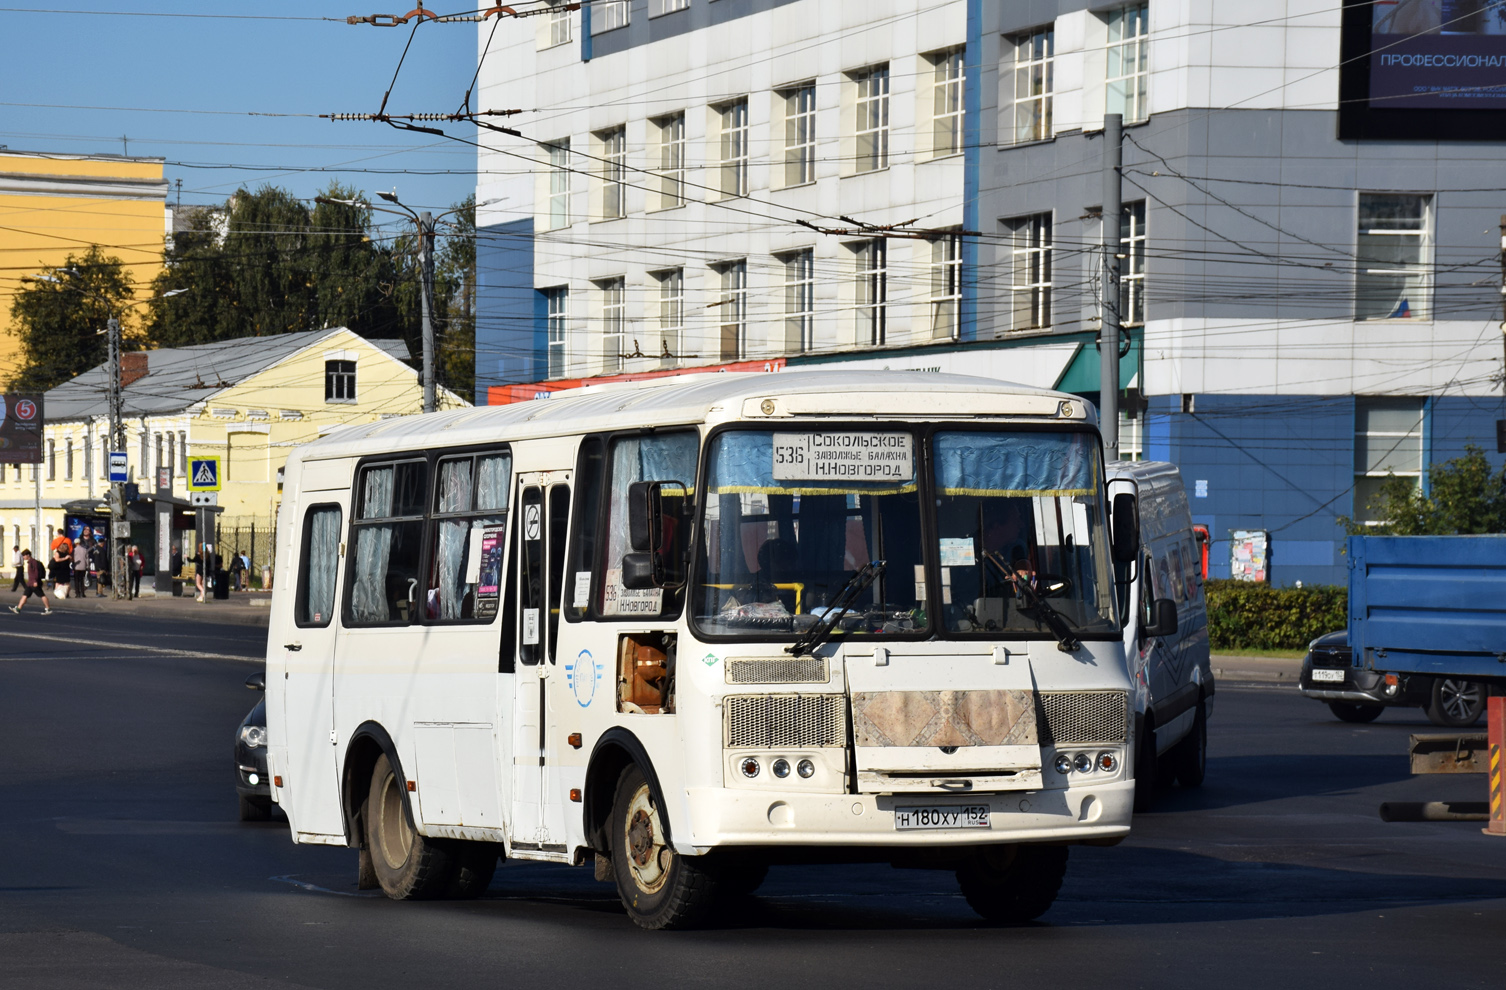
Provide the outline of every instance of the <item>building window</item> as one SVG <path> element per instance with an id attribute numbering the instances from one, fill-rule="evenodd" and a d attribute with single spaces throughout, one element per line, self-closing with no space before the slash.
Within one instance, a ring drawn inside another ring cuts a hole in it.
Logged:
<path id="1" fill-rule="evenodd" d="M 651 17 L 686 9 L 690 6 L 690 0 L 650 0 Z"/>
<path id="2" fill-rule="evenodd" d="M 746 196 L 748 191 L 748 101 L 744 99 L 718 107 L 720 118 L 720 192 L 724 198 Z"/>
<path id="3" fill-rule="evenodd" d="M 785 113 L 785 129 L 784 184 L 787 188 L 815 181 L 815 85 L 806 85 L 782 93 Z"/>
<path id="4" fill-rule="evenodd" d="M 747 268 L 745 259 L 712 267 L 720 274 L 721 291 L 717 306 L 720 324 L 720 360 L 725 361 L 741 360 L 744 354 L 746 322 Z"/>
<path id="5" fill-rule="evenodd" d="M 550 10 L 549 14 L 550 28 L 550 46 L 555 46 L 567 43 L 572 40 L 572 10 L 570 5 L 563 0 L 550 0 Z"/>
<path id="6" fill-rule="evenodd" d="M 180 453 L 180 462 L 182 466 L 182 472 L 186 478 L 189 468 L 189 460 L 187 444 L 187 436 L 186 431 L 180 431 L 179 435 Z"/>
<path id="7" fill-rule="evenodd" d="M 163 442 L 163 437 L 159 432 L 154 435 L 154 465 L 157 472 L 161 470 L 164 465 Z M 155 486 L 156 479 L 155 473 L 147 479 Z"/>
<path id="8" fill-rule="evenodd" d="M 1045 213 L 1018 218 L 1008 222 L 1011 239 L 1012 268 L 1010 328 L 1014 330 L 1045 328 L 1051 325 L 1052 253 L 1053 232 L 1052 214 Z"/>
<path id="9" fill-rule="evenodd" d="M 617 278 L 602 281 L 597 283 L 601 293 L 601 312 L 603 343 L 603 370 L 608 371 L 622 370 L 625 353 L 625 279 Z"/>
<path id="10" fill-rule="evenodd" d="M 684 301 L 684 278 L 683 269 L 678 268 L 652 274 L 658 283 L 658 322 L 660 337 L 660 351 L 661 367 L 676 367 L 683 359 Z"/>
<path id="11" fill-rule="evenodd" d="M 64 462 L 65 476 L 65 480 L 72 481 L 74 477 L 74 443 L 72 437 L 68 437 L 65 441 L 65 458 Z"/>
<path id="12" fill-rule="evenodd" d="M 1015 39 L 1014 138 L 1017 142 L 1044 140 L 1053 135 L 1052 122 L 1054 79 L 1054 29 L 1047 26 Z"/>
<path id="13" fill-rule="evenodd" d="M 55 440 L 49 438 L 46 442 L 47 454 L 47 481 L 56 481 L 56 461 Z"/>
<path id="14" fill-rule="evenodd" d="M 858 244 L 854 248 L 856 267 L 855 300 L 857 320 L 856 342 L 878 346 L 886 343 L 887 320 L 887 240 L 877 239 Z"/>
<path id="15" fill-rule="evenodd" d="M 144 430 L 139 434 L 139 459 L 132 473 L 136 478 L 144 480 L 149 477 L 150 436 L 148 432 Z"/>
<path id="16" fill-rule="evenodd" d="M 814 253 L 811 248 L 779 256 L 784 268 L 785 353 L 802 353 L 813 349 L 814 311 Z"/>
<path id="17" fill-rule="evenodd" d="M 1432 259 L 1431 200 L 1430 196 L 1381 193 L 1360 193 L 1359 201 L 1357 246 L 1356 319 L 1399 319 L 1428 320 L 1431 315 L 1431 269 Z"/>
<path id="18" fill-rule="evenodd" d="M 954 233 L 944 235 L 931 242 L 931 326 L 933 339 L 956 339 L 959 334 L 959 316 L 961 296 L 961 234 Z"/>
<path id="19" fill-rule="evenodd" d="M 1146 201 L 1140 200 L 1124 204 L 1120 220 L 1121 268 L 1120 301 L 1119 317 L 1122 326 L 1142 325 L 1145 320 L 1145 259 L 1146 237 Z"/>
<path id="20" fill-rule="evenodd" d="M 1141 121 L 1147 118 L 1148 44 L 1148 4 L 1142 3 L 1127 6 L 1107 14 L 1108 39 L 1106 73 L 1106 112 L 1121 114 L 1126 122 Z"/>
<path id="21" fill-rule="evenodd" d="M 681 112 L 652 121 L 657 132 L 659 151 L 658 209 L 669 209 L 685 204 L 685 115 Z"/>
<path id="22" fill-rule="evenodd" d="M 602 219 L 616 219 L 626 215 L 626 130 L 624 126 L 599 133 L 602 163 Z"/>
<path id="23" fill-rule="evenodd" d="M 172 434 L 168 433 L 166 437 L 166 450 L 168 474 L 169 482 L 176 476 L 175 453 L 174 439 Z"/>
<path id="24" fill-rule="evenodd" d="M 881 65 L 860 71 L 853 76 L 856 87 L 856 170 L 863 173 L 888 167 L 889 139 L 889 66 Z"/>
<path id="25" fill-rule="evenodd" d="M 353 402 L 356 398 L 356 362 L 349 360 L 326 360 L 325 365 L 325 402 Z"/>
<path id="26" fill-rule="evenodd" d="M 92 434 L 86 433 L 84 437 L 83 450 L 83 477 L 88 478 L 92 476 L 93 464 L 93 445 Z"/>
<path id="27" fill-rule="evenodd" d="M 1372 505 L 1389 475 L 1410 479 L 1415 486 L 1420 480 L 1423 468 L 1423 400 L 1419 398 L 1356 396 L 1353 518 L 1358 521 L 1372 524 L 1381 520 L 1373 518 Z"/>
<path id="28" fill-rule="evenodd" d="M 543 290 L 547 303 L 547 377 L 551 379 L 564 377 L 567 367 L 567 333 L 569 289 L 562 286 Z"/>
<path id="29" fill-rule="evenodd" d="M 557 229 L 570 226 L 570 214 L 571 173 L 569 163 L 570 145 L 569 138 L 546 145 L 549 162 L 549 229 Z"/>
<path id="30" fill-rule="evenodd" d="M 598 34 L 628 25 L 630 21 L 630 0 L 597 0 L 594 6 L 592 21 L 592 34 Z"/>
<path id="31" fill-rule="evenodd" d="M 932 151 L 934 157 L 962 152 L 963 126 L 964 49 L 958 49 L 933 56 L 933 128 Z"/>

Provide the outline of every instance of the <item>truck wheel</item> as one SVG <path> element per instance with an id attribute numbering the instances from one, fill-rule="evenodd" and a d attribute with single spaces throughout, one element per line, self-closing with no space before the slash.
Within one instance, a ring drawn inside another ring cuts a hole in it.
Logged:
<path id="1" fill-rule="evenodd" d="M 404 782 L 398 777 L 385 753 L 377 762 L 373 772 L 363 817 L 366 841 L 374 871 L 381 888 L 388 897 L 397 900 L 417 900 L 444 897 L 459 872 L 459 866 L 448 844 L 427 839 L 416 832 L 407 817 L 402 798 Z"/>
<path id="2" fill-rule="evenodd" d="M 1333 714 L 1342 721 L 1350 723 L 1366 723 L 1371 722 L 1378 718 L 1384 707 L 1380 705 L 1358 704 L 1342 702 L 1330 702 L 1328 706 Z"/>
<path id="3" fill-rule="evenodd" d="M 678 855 L 666 841 L 663 812 L 642 770 L 632 763 L 619 776 L 610 824 L 612 866 L 619 896 L 629 917 L 641 928 L 655 930 L 693 927 L 707 918 L 719 892 L 718 877 L 701 858 Z"/>
<path id="4" fill-rule="evenodd" d="M 1068 846 L 987 846 L 955 873 L 963 894 L 970 906 L 989 922 L 1018 924 L 1036 919 L 1052 906 L 1065 874 L 1068 858 Z"/>
<path id="5" fill-rule="evenodd" d="M 238 796 L 239 810 L 239 820 L 243 822 L 262 821 L 268 821 L 271 817 L 271 798 Z"/>
<path id="6" fill-rule="evenodd" d="M 1206 710 L 1203 702 L 1199 699 L 1193 726 L 1188 735 L 1177 745 L 1175 773 L 1177 781 L 1184 787 L 1192 788 L 1201 787 L 1205 776 L 1207 737 Z"/>
<path id="7" fill-rule="evenodd" d="M 1481 684 L 1452 678 L 1436 678 L 1433 683 L 1425 713 L 1435 725 L 1453 728 L 1461 728 L 1475 724 L 1484 712 L 1486 705 L 1486 692 Z"/>

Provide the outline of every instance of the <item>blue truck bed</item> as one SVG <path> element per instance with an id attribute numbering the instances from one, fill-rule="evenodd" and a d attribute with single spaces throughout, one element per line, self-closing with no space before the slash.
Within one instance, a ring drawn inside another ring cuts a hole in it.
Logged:
<path id="1" fill-rule="evenodd" d="M 1506 535 L 1480 536 L 1354 536 L 1348 542 L 1349 588 L 1348 636 L 1356 665 L 1374 670 L 1456 676 L 1473 680 L 1506 680 Z"/>

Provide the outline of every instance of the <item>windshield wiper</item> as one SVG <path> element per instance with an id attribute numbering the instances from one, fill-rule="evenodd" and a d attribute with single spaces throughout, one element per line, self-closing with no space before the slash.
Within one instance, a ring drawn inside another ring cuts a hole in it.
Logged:
<path id="1" fill-rule="evenodd" d="M 865 564 L 846 581 L 820 621 L 800 636 L 785 650 L 795 656 L 807 653 L 814 656 L 814 650 L 824 643 L 842 617 L 851 610 L 856 600 L 886 568 L 886 560 L 872 560 Z"/>
<path id="2" fill-rule="evenodd" d="M 1030 578 L 1016 572 L 1002 563 L 997 552 L 984 550 L 982 555 L 997 568 L 1013 585 L 1020 597 L 1027 600 L 1027 605 L 1020 609 L 1028 617 L 1037 619 L 1047 625 L 1058 638 L 1057 646 L 1061 652 L 1074 653 L 1081 645 L 1065 618 L 1048 603 L 1031 584 Z"/>

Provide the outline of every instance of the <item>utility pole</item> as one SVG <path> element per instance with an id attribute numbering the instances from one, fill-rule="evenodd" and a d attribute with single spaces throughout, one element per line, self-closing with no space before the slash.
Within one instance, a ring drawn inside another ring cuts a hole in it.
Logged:
<path id="1" fill-rule="evenodd" d="M 112 316 L 107 323 L 108 351 L 108 377 L 111 450 L 126 451 L 126 445 L 121 388 L 121 329 L 119 321 Z M 125 518 L 124 491 L 122 482 L 112 481 L 110 485 L 109 503 L 111 518 L 111 538 L 110 543 L 112 586 L 112 598 L 119 599 L 123 598 L 124 580 L 123 530 Z M 109 450 L 104 454 L 108 465 Z"/>
<path id="2" fill-rule="evenodd" d="M 437 404 L 435 377 L 434 331 L 433 327 L 432 302 L 434 276 L 433 257 L 433 248 L 435 233 L 434 221 L 430 212 L 424 211 L 418 215 L 421 249 L 421 282 L 423 413 L 435 412 Z"/>
<path id="3" fill-rule="evenodd" d="M 1106 114 L 1104 118 L 1103 139 L 1102 272 L 1099 346 L 1100 354 L 1100 421 L 1107 461 L 1119 460 L 1119 416 L 1118 405 L 1120 312 L 1120 221 L 1122 210 L 1120 171 L 1122 160 L 1122 114 Z"/>

